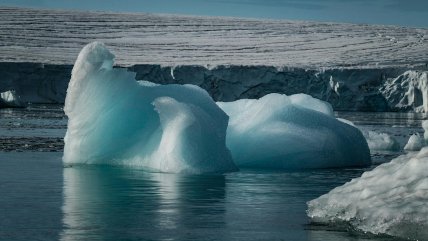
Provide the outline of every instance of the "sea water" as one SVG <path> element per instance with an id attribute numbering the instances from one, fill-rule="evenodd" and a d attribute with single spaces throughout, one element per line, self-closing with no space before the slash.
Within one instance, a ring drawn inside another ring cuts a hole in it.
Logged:
<path id="1" fill-rule="evenodd" d="M 287 172 L 282 171 L 246 170 L 220 175 L 185 175 L 147 172 L 127 167 L 118 167 L 90 165 L 62 166 L 62 138 L 65 133 L 67 121 L 60 106 L 31 106 L 25 109 L 0 109 L 0 240 L 294 240 L 338 240 L 393 240 L 389 237 L 368 235 L 359 233 L 346 227 L 319 226 L 311 223 L 306 214 L 307 202 L 356 177 L 380 163 L 388 161 L 403 151 L 371 153 L 375 162 L 374 166 L 367 168 L 330 169 Z M 386 132 L 396 138 L 402 148 L 410 135 L 416 132 L 423 133 L 419 122 L 427 116 L 423 114 L 397 113 L 371 113 L 341 112 L 336 116 L 353 121 L 360 129 Z"/>

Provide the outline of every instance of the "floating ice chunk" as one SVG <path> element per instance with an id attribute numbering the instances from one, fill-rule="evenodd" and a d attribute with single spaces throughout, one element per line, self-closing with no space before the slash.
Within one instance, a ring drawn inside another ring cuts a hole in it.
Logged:
<path id="1" fill-rule="evenodd" d="M 422 120 L 422 126 L 424 130 L 424 137 L 425 143 L 427 143 L 428 145 L 428 120 L 424 120 L 423 122 Z"/>
<path id="2" fill-rule="evenodd" d="M 397 151 L 401 148 L 397 140 L 390 135 L 386 133 L 380 133 L 373 131 L 367 131 L 361 130 L 368 144 L 369 148 L 371 152 L 376 151 Z M 357 126 L 352 122 L 348 120 L 340 118 L 337 118 L 337 120 L 357 128 Z"/>
<path id="3" fill-rule="evenodd" d="M 397 158 L 388 163 L 383 164 L 371 171 L 363 173 L 361 177 L 354 179 L 347 183 L 314 200 L 308 202 L 308 214 L 314 222 L 331 223 L 339 223 L 346 222 L 358 230 L 375 234 L 386 234 L 401 237 L 406 239 L 423 240 L 428 240 L 428 171 L 428 148 L 424 148 L 418 153 L 414 152 Z"/>
<path id="4" fill-rule="evenodd" d="M 26 104 L 22 102 L 20 98 L 16 93 L 16 91 L 12 90 L 8 90 L 10 91 L 7 91 L 0 93 L 0 107 L 25 107 L 26 105 Z"/>
<path id="5" fill-rule="evenodd" d="M 422 139 L 418 133 L 411 135 L 407 143 L 404 148 L 404 150 L 411 151 L 417 151 L 421 150 L 421 149 L 424 145 L 424 139 Z"/>
<path id="6" fill-rule="evenodd" d="M 220 102 L 216 103 L 230 116 L 229 126 L 227 132 L 227 145 L 231 151 L 235 162 L 240 167 L 289 169 L 320 168 L 369 165 L 371 161 L 367 143 L 362 134 L 357 128 L 341 122 L 333 117 L 326 103 L 315 99 L 307 95 L 289 96 L 278 94 L 270 94 L 258 99 L 243 99 L 232 102 Z"/>
<path id="7" fill-rule="evenodd" d="M 363 134 L 367 141 L 369 147 L 372 152 L 372 150 L 393 151 L 398 151 L 400 148 L 400 146 L 396 139 L 386 133 L 380 133 L 372 131 L 364 131 Z"/>
<path id="8" fill-rule="evenodd" d="M 135 74 L 119 68 L 112 68 L 114 55 L 108 51 L 102 43 L 93 42 L 84 47 L 76 60 L 67 92 L 66 101 L 64 110 L 69 119 L 65 142 L 63 161 L 69 164 L 79 163 L 96 164 L 111 164 L 132 165 L 163 172 L 189 172 L 193 173 L 233 171 L 237 169 L 233 162 L 229 151 L 225 145 L 226 132 L 228 117 L 215 103 L 205 91 L 198 87 L 191 85 L 158 85 L 147 82 L 135 82 Z"/>

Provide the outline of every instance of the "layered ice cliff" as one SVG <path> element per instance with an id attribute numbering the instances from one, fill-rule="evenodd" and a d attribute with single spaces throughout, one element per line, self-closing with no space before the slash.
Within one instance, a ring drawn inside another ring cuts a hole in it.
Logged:
<path id="1" fill-rule="evenodd" d="M 308 203 L 308 214 L 314 222 L 334 224 L 346 223 L 358 230 L 375 234 L 385 234 L 413 240 L 428 240 L 428 191 L 428 148 L 424 147 L 418 154 L 414 152 L 397 158 L 388 163 L 383 164 L 371 171 L 365 172 L 362 176 L 351 181 Z"/>
<path id="2" fill-rule="evenodd" d="M 303 94 L 289 96 L 278 94 L 270 94 L 258 99 L 243 99 L 232 102 L 218 102 L 219 106 L 230 116 L 229 126 L 227 132 L 227 145 L 231 150 L 234 161 L 239 167 L 254 168 L 289 169 L 320 168 L 355 166 L 365 166 L 371 163 L 370 155 L 367 143 L 360 131 L 355 127 L 342 122 L 335 118 L 330 104 Z"/>
<path id="3" fill-rule="evenodd" d="M 215 17 L 202 17 L 171 15 L 110 13 L 45 10 L 0 7 L 0 92 L 15 91 L 24 102 L 39 103 L 63 103 L 75 55 L 86 43 L 97 40 L 107 43 L 119 56 L 118 65 L 137 73 L 137 79 L 162 84 L 194 84 L 203 88 L 217 101 L 232 101 L 244 98 L 259 98 L 270 93 L 280 93 L 288 95 L 303 93 L 331 103 L 335 110 L 358 111 L 426 111 L 425 88 L 420 83 L 428 69 L 428 30 L 390 26 L 292 21 L 279 21 Z M 415 73 L 402 75 L 409 70 Z M 18 37 L 25 33 L 25 38 Z"/>
<path id="4" fill-rule="evenodd" d="M 74 66 L 71 79 L 68 87 L 64 110 L 69 119 L 65 142 L 63 161 L 68 164 L 85 163 L 133 165 L 153 170 L 167 172 L 188 172 L 192 173 L 233 171 L 237 169 L 225 144 L 228 116 L 220 109 L 206 92 L 200 88 L 192 85 L 167 85 L 163 86 L 145 82 L 135 82 L 135 73 L 129 72 L 125 69 L 112 69 L 114 55 L 107 50 L 103 44 L 95 42 L 84 47 L 78 57 Z"/>
<path id="5" fill-rule="evenodd" d="M 413 110 L 417 112 L 428 112 L 428 71 L 406 71 L 406 72 L 397 77 L 393 79 L 389 79 L 381 88 L 380 91 L 385 97 L 388 101 L 391 106 L 396 108 L 401 109 Z"/>

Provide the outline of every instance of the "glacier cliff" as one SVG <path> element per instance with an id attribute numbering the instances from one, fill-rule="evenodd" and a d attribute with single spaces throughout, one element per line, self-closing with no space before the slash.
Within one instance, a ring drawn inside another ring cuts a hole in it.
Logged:
<path id="1" fill-rule="evenodd" d="M 281 68 L 270 66 L 213 66 L 209 68 L 205 66 L 196 65 L 164 66 L 153 64 L 127 66 L 126 69 L 136 73 L 136 79 L 162 84 L 191 84 L 199 86 L 204 89 L 217 101 L 232 101 L 244 98 L 259 98 L 270 93 L 280 93 L 288 95 L 304 93 L 328 102 L 332 105 L 334 110 L 357 111 L 426 111 L 428 103 L 426 99 L 428 91 L 426 87 L 426 78 L 428 70 L 420 69 L 409 70 L 405 68 L 346 69 L 340 68 L 325 69 Z M 72 67 L 71 65 L 61 65 L 26 63 L 0 63 L 0 71 L 3 75 L 0 82 L 0 92 L 14 90 L 23 102 L 38 103 L 64 103 L 66 91 Z M 117 66 L 114 68 L 125 68 Z"/>
<path id="2" fill-rule="evenodd" d="M 203 88 L 217 101 L 231 101 L 244 98 L 259 98 L 270 93 L 280 93 L 288 95 L 303 93 L 331 103 L 335 110 L 364 111 L 426 111 L 425 90 L 421 80 L 428 70 L 427 48 L 428 44 L 428 30 L 390 26 L 302 21 L 280 21 L 217 17 L 206 17 L 171 15 L 115 13 L 33 9 L 0 7 L 0 92 L 13 91 L 25 102 L 36 103 L 64 103 L 65 92 L 76 55 L 85 44 L 96 40 L 105 42 L 118 57 L 116 64 L 137 73 L 137 79 L 164 84 L 194 84 Z M 26 38 L 16 38 L 24 33 Z"/>

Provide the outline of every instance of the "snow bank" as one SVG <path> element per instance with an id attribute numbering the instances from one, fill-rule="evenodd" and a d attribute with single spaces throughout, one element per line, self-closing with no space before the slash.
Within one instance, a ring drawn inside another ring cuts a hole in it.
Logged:
<path id="1" fill-rule="evenodd" d="M 371 161 L 367 144 L 361 132 L 356 128 L 337 120 L 334 116 L 329 104 L 306 95 L 297 95 L 289 96 L 278 94 L 270 94 L 258 99 L 243 99 L 232 102 L 220 102 L 216 103 L 230 116 L 229 126 L 227 132 L 227 145 L 231 151 L 235 162 L 240 167 L 287 169 L 320 168 L 369 165 Z"/>
<path id="2" fill-rule="evenodd" d="M 365 172 L 362 176 L 351 181 L 308 203 L 308 214 L 314 222 L 331 223 L 337 223 L 346 222 L 356 229 L 365 232 L 369 232 L 375 234 L 385 234 L 409 239 L 422 240 L 428 240 L 428 191 L 428 148 L 424 148 L 418 153 L 411 153 L 397 158 L 388 163 L 383 164 L 371 171 Z"/>
<path id="3" fill-rule="evenodd" d="M 421 150 L 421 148 L 425 145 L 424 140 L 418 133 L 411 135 L 407 143 L 404 148 L 404 150 L 411 151 L 417 151 Z"/>
<path id="4" fill-rule="evenodd" d="M 364 131 L 363 134 L 367 141 L 369 147 L 371 151 L 398 151 L 400 148 L 400 146 L 396 139 L 393 138 L 393 137 L 386 133 L 380 133 L 373 131 Z"/>
<path id="5" fill-rule="evenodd" d="M 64 110 L 69 119 L 65 142 L 63 161 L 69 164 L 81 163 L 94 164 L 113 164 L 132 165 L 163 172 L 189 172 L 193 173 L 233 171 L 237 169 L 232 161 L 230 153 L 225 144 L 226 132 L 228 117 L 215 103 L 205 91 L 198 87 L 191 85 L 157 85 L 145 82 L 135 82 L 135 73 L 119 68 L 112 68 L 114 56 L 102 43 L 93 42 L 84 47 L 78 57 L 72 71 L 72 76 L 68 87 Z"/>

